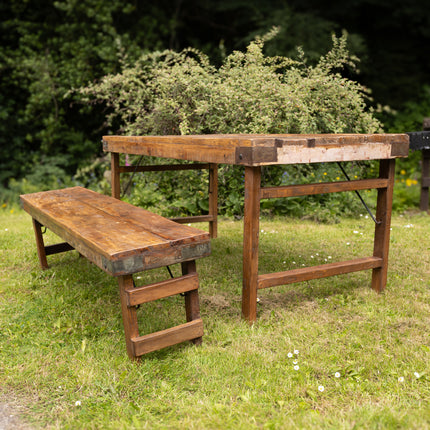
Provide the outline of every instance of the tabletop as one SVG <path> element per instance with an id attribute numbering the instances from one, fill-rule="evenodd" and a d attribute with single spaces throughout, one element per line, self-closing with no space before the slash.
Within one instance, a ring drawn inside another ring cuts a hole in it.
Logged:
<path id="1" fill-rule="evenodd" d="M 232 164 L 248 166 L 262 166 L 266 165 L 308 163 L 381 159 L 389 159 L 408 156 L 409 148 L 409 136 L 405 134 L 222 134 L 218 135 L 185 135 L 163 136 L 103 136 L 103 148 L 105 152 L 136 154 L 209 163 Z"/>

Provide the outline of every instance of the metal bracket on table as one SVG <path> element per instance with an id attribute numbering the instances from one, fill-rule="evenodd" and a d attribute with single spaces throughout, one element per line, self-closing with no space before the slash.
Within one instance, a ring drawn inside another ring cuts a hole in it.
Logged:
<path id="1" fill-rule="evenodd" d="M 133 179 L 135 174 L 136 174 L 137 167 L 139 167 L 141 161 L 143 157 L 144 156 L 140 156 L 140 157 L 135 165 L 135 168 L 130 177 L 122 193 L 122 196 L 124 196 L 127 192 L 130 185 Z"/>
<path id="2" fill-rule="evenodd" d="M 365 208 L 371 217 L 375 224 L 381 224 L 381 221 L 377 221 L 370 209 L 367 205 L 362 197 L 358 191 L 359 190 L 355 190 L 355 192 L 358 197 Z M 340 162 L 337 162 L 337 163 L 341 170 L 344 175 L 348 181 L 352 181 L 351 180 L 344 169 Z"/>

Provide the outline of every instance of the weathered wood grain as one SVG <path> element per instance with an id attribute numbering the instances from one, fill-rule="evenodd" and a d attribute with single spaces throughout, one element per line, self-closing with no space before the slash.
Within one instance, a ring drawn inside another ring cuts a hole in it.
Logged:
<path id="1" fill-rule="evenodd" d="M 201 319 L 197 319 L 168 329 L 146 335 L 133 338 L 131 340 L 133 344 L 133 349 L 136 356 L 138 356 L 186 341 L 203 337 L 203 323 Z"/>
<path id="2" fill-rule="evenodd" d="M 225 135 L 171 136 L 103 136 L 103 149 L 108 152 L 119 153 L 137 154 L 202 162 L 258 166 L 276 164 L 290 164 L 380 159 L 404 157 L 408 157 L 409 143 L 409 137 L 405 134 L 331 134 L 297 135 L 279 134 L 275 135 L 261 134 L 233 134 Z"/>
<path id="3" fill-rule="evenodd" d="M 143 354 L 149 352 L 188 340 L 198 345 L 202 341 L 203 325 L 200 315 L 198 290 L 199 284 L 196 268 L 195 259 L 208 255 L 210 251 L 209 234 L 200 230 L 181 225 L 152 213 L 125 203 L 115 198 L 102 195 L 80 187 L 22 195 L 21 200 L 24 209 L 32 216 L 40 265 L 45 269 L 48 267 L 46 255 L 75 249 L 105 271 L 118 278 L 119 289 L 127 352 L 130 358 L 134 360 Z M 155 333 L 139 336 L 136 306 L 151 301 L 176 294 L 185 294 L 185 310 L 187 323 Z M 183 276 L 141 287 L 136 288 L 131 274 L 151 268 L 166 266 L 174 263 L 181 263 Z M 46 246 L 43 241 L 42 226 L 47 227 L 67 242 Z M 117 164 L 118 157 L 114 157 L 112 162 Z"/>
<path id="4" fill-rule="evenodd" d="M 374 257 L 366 257 L 347 261 L 330 263 L 322 265 L 307 267 L 281 272 L 260 275 L 258 278 L 258 288 L 260 289 L 300 282 L 317 279 L 364 270 L 372 269 L 381 267 L 383 263 L 382 258 Z"/>
<path id="5" fill-rule="evenodd" d="M 206 256 L 210 254 L 210 238 L 208 233 L 185 225 L 181 225 L 140 208 L 107 196 L 79 187 L 29 194 L 21 196 L 23 208 L 37 221 L 50 229 L 96 265 L 114 276 L 146 270 Z"/>
<path id="6" fill-rule="evenodd" d="M 297 282 L 293 279 L 314 279 L 319 276 L 330 276 L 351 271 L 373 269 L 372 287 L 379 291 L 385 287 L 388 258 L 389 231 L 392 197 L 395 159 L 409 156 L 409 136 L 405 134 L 311 134 L 307 135 L 287 134 L 247 134 L 232 134 L 226 135 L 172 136 L 103 136 L 103 150 L 111 152 L 113 159 L 115 153 L 138 154 L 206 163 L 232 164 L 245 166 L 245 193 L 243 262 L 242 316 L 250 322 L 256 321 L 257 287 L 267 287 L 273 284 Z M 378 189 L 377 225 L 375 233 L 374 255 L 358 261 L 337 263 L 320 268 L 303 269 L 299 272 L 292 271 L 279 274 L 258 275 L 258 264 L 260 199 L 266 198 L 289 197 L 326 193 L 359 190 L 364 189 Z M 380 160 L 382 168 L 380 178 L 354 181 L 340 181 L 335 183 L 311 184 L 261 188 L 261 166 L 272 165 L 351 161 Z"/>
<path id="7" fill-rule="evenodd" d="M 134 306 L 178 294 L 187 292 L 193 290 L 197 290 L 199 285 L 197 273 L 193 273 L 179 278 L 174 278 L 156 283 L 135 288 L 130 288 L 126 291 L 127 297 L 127 306 Z"/>
<path id="8" fill-rule="evenodd" d="M 244 219 L 243 248 L 243 276 L 242 299 L 242 316 L 248 321 L 252 322 L 256 320 L 257 308 L 257 294 L 259 255 L 258 256 L 259 240 L 260 193 L 261 175 L 261 167 L 245 167 L 245 196 Z"/>
<path id="9" fill-rule="evenodd" d="M 261 199 L 270 198 L 293 197 L 319 194 L 349 191 L 371 189 L 375 189 L 387 187 L 388 181 L 385 179 L 375 178 L 377 179 L 371 179 L 348 181 L 342 181 L 326 183 L 321 183 L 285 186 L 261 188 Z"/>

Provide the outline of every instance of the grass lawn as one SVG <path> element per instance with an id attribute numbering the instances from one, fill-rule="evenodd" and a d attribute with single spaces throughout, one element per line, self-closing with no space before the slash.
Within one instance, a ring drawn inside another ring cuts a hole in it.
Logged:
<path id="1" fill-rule="evenodd" d="M 255 428 L 296 429 L 430 429 L 430 216 L 418 213 L 393 216 L 387 291 L 379 295 L 369 288 L 371 271 L 361 272 L 260 291 L 257 322 L 250 327 L 240 318 L 241 296 L 242 221 L 224 220 L 220 222 L 218 239 L 212 241 L 212 256 L 197 263 L 201 284 L 201 311 L 205 327 L 202 347 L 182 344 L 146 355 L 137 365 L 126 356 L 117 282 L 74 252 L 47 257 L 51 267 L 44 272 L 39 269 L 30 217 L 19 209 L 2 208 L 0 213 L 0 402 L 15 405 L 22 413 L 22 419 L 35 428 L 106 429 L 250 429 Z M 292 219 L 261 219 L 260 273 L 372 255 L 373 222 L 363 216 L 330 225 Z M 180 296 L 141 306 L 139 311 L 142 334 L 184 322 L 184 307 Z M 169 277 L 164 269 L 139 274 L 138 284 Z M 47 243 L 53 243 L 56 239 L 47 232 Z"/>

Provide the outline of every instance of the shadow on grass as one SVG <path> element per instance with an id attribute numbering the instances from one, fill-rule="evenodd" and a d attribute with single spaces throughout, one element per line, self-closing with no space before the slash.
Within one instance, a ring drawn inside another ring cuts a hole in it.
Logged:
<path id="1" fill-rule="evenodd" d="M 49 257 L 50 268 L 45 271 L 33 270 L 33 289 L 39 289 L 44 296 L 52 298 L 45 307 L 47 326 L 53 324 L 58 336 L 67 334 L 77 339 L 88 338 L 95 342 L 115 343 L 115 354 L 125 355 L 125 345 L 117 280 L 104 272 L 84 258 L 80 258 L 76 252 L 70 252 Z M 226 323 L 237 323 L 241 318 L 242 260 L 242 243 L 240 235 L 229 236 L 212 240 L 212 256 L 198 261 L 197 265 L 200 281 L 200 293 L 201 313 L 206 331 L 222 319 Z M 354 294 L 354 290 L 370 286 L 371 271 L 366 271 L 267 289 L 259 291 L 258 318 L 266 318 L 270 313 L 282 310 L 293 310 L 309 303 L 339 295 L 348 296 Z M 175 326 L 185 322 L 184 297 L 174 296 L 142 305 L 138 311 L 139 329 L 142 335 Z M 260 260 L 260 274 L 287 269 L 274 267 L 271 256 L 276 257 L 279 261 L 279 255 L 290 263 L 298 252 L 306 254 L 307 246 L 291 248 L 291 243 L 284 239 L 284 246 L 275 240 L 264 242 L 264 256 Z M 165 268 L 134 274 L 136 285 L 145 285 L 165 279 L 169 276 Z M 188 342 L 151 353 L 145 357 L 163 358 L 186 347 Z M 180 265 L 171 267 L 175 276 L 180 275 Z"/>

